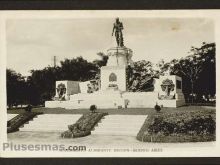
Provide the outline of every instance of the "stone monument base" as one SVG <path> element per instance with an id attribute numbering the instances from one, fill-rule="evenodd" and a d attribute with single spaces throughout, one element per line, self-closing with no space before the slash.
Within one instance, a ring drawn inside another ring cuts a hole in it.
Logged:
<path id="1" fill-rule="evenodd" d="M 125 92 L 115 91 L 110 90 L 108 91 L 101 91 L 89 94 L 85 93 L 81 93 L 72 95 L 70 96 L 70 100 L 64 101 L 46 101 L 45 103 L 45 107 L 50 108 L 57 108 L 57 107 L 69 109 L 89 109 L 91 105 L 96 105 L 98 109 L 111 109 L 132 108 L 153 108 L 157 104 L 164 107 L 177 107 L 181 106 L 185 104 L 185 100 L 178 98 L 180 99 L 162 100 L 158 99 L 158 93 L 156 92 Z"/>
<path id="2" fill-rule="evenodd" d="M 158 105 L 165 107 L 177 108 L 178 107 L 185 105 L 185 100 L 178 100 L 172 99 L 174 100 L 158 100 Z"/>

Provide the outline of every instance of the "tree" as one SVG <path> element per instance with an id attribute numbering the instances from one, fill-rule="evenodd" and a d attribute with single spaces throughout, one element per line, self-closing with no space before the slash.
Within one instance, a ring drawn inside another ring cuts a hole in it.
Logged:
<path id="1" fill-rule="evenodd" d="M 167 63 L 162 60 L 157 64 L 158 69 L 154 69 L 152 62 L 143 60 L 135 62 L 132 66 L 128 65 L 126 72 L 128 91 L 153 91 L 153 78 L 163 75 L 169 69 L 173 75 L 174 74 L 179 75 L 183 80 L 183 92 L 190 96 L 195 94 L 200 95 L 215 95 L 216 91 L 216 70 L 215 47 L 215 43 L 203 43 L 200 48 L 192 47 L 188 56 L 179 60 L 174 59 Z M 40 70 L 31 70 L 31 75 L 26 80 L 22 75 L 10 69 L 7 69 L 7 103 L 9 107 L 18 104 L 31 104 L 36 105 L 44 103 L 44 101 L 51 99 L 55 94 L 55 82 L 59 80 L 63 80 L 84 81 L 93 80 L 97 86 L 100 80 L 100 67 L 107 65 L 108 56 L 101 52 L 96 54 L 102 59 L 94 60 L 93 62 L 89 62 L 81 57 L 74 58 L 61 61 L 61 66 L 52 67 L 48 66 Z"/>
<path id="2" fill-rule="evenodd" d="M 87 81 L 95 78 L 98 71 L 98 67 L 94 64 L 90 62 L 89 62 L 81 57 L 77 57 L 77 58 L 70 59 L 66 59 L 63 61 L 61 61 L 61 66 L 51 67 L 50 66 L 40 70 L 33 70 L 31 71 L 31 75 L 28 80 L 27 82 L 29 86 L 34 94 L 31 98 L 32 102 L 35 104 L 43 104 L 46 100 L 50 100 L 55 94 L 55 82 L 59 80 L 64 80 L 83 81 Z"/>
<path id="3" fill-rule="evenodd" d="M 203 87 L 207 86 L 208 81 L 211 81 L 213 86 L 215 86 L 215 43 L 211 43 L 209 44 L 203 43 L 203 44 L 200 48 L 192 47 L 190 51 L 190 55 L 189 55 L 185 58 L 173 62 L 172 71 L 173 74 L 176 74 L 181 76 L 185 80 L 187 80 L 183 83 L 188 84 L 190 84 L 191 88 L 189 91 L 189 88 L 185 87 L 185 92 L 189 93 L 192 97 L 192 101 L 193 103 L 193 98 L 195 95 L 195 91 L 196 89 L 196 93 L 204 93 L 204 91 L 201 87 L 203 86 Z M 215 93 L 215 87 L 211 89 L 208 89 L 208 93 L 209 92 Z M 210 75 L 207 71 L 208 69 L 211 73 L 210 79 L 207 79 L 206 75 Z M 201 86 L 202 82 L 198 82 L 198 80 L 202 80 L 206 79 L 205 83 Z"/>
<path id="4" fill-rule="evenodd" d="M 14 70 L 8 69 L 6 70 L 7 82 L 7 104 L 9 107 L 9 108 L 13 106 L 13 105 L 17 106 L 19 104 L 25 104 L 27 97 L 27 91 L 24 77 L 20 74 L 15 72 Z"/>
<path id="5" fill-rule="evenodd" d="M 31 77 L 27 80 L 28 86 L 29 84 L 30 89 L 33 93 L 33 97 L 31 97 L 32 102 L 35 104 L 43 104 L 44 102 L 45 101 L 51 99 L 55 94 L 55 82 L 60 79 L 61 75 L 60 67 L 45 67 L 44 69 L 40 70 L 31 70 Z"/>
<path id="6" fill-rule="evenodd" d="M 200 56 L 203 62 L 202 67 L 203 68 L 198 79 L 195 90 L 200 95 L 204 95 L 209 99 L 208 95 L 209 96 L 214 96 L 216 92 L 216 67 L 215 48 L 215 43 L 203 43 L 200 49 L 198 50 L 200 54 Z"/>
<path id="7" fill-rule="evenodd" d="M 158 79 L 160 75 L 164 75 L 164 72 L 167 71 L 170 65 L 169 64 L 171 63 L 167 63 L 162 59 L 156 64 L 156 68 L 154 70 L 155 77 L 158 77 Z"/>
<path id="8" fill-rule="evenodd" d="M 94 78 L 98 69 L 96 65 L 92 63 L 89 62 L 81 57 L 77 57 L 70 60 L 68 59 L 63 60 L 65 61 L 61 61 L 61 79 L 65 80 L 82 81 L 86 81 Z"/>
<path id="9" fill-rule="evenodd" d="M 95 91 L 99 89 L 101 81 L 100 79 L 101 69 L 102 66 L 106 66 L 107 65 L 108 57 L 107 55 L 102 52 L 98 52 L 97 54 L 99 58 L 99 59 L 94 60 L 93 63 L 97 68 L 97 70 L 95 71 L 93 70 L 89 72 L 96 74 L 95 75 L 93 79 L 93 86 L 98 88 L 93 89 L 91 89 Z"/>
<path id="10" fill-rule="evenodd" d="M 128 66 L 127 71 L 127 82 L 128 90 L 131 91 L 135 92 L 136 91 L 152 91 L 153 89 L 153 78 L 154 76 L 152 67 L 152 63 L 149 61 L 142 60 L 140 61 L 134 62 L 134 65 L 132 66 Z"/>
<path id="11" fill-rule="evenodd" d="M 92 62 L 99 68 L 103 66 L 106 66 L 108 60 L 108 56 L 106 55 L 102 52 L 98 52 L 97 55 L 100 56 L 98 57 L 102 59 L 97 59 Z"/>

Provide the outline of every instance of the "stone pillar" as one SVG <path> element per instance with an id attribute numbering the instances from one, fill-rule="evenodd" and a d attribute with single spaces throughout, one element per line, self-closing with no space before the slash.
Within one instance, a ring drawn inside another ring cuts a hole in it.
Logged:
<path id="1" fill-rule="evenodd" d="M 131 60 L 132 54 L 133 53 L 131 49 L 124 47 L 115 47 L 111 48 L 107 50 L 107 54 L 109 58 L 107 64 L 107 66 L 126 66 L 132 62 Z"/>

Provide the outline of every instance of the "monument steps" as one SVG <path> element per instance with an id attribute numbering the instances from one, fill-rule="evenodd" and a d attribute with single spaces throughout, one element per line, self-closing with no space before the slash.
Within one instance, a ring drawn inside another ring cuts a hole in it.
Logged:
<path id="1" fill-rule="evenodd" d="M 115 135 L 132 136 L 136 136 L 144 122 L 147 116 L 143 115 L 107 115 L 109 116 L 105 116 L 105 120 L 104 118 L 101 123 L 99 123 L 97 127 L 96 126 L 94 131 L 92 131 L 92 134 L 97 135 Z"/>
<path id="2" fill-rule="evenodd" d="M 7 121 L 11 120 L 13 118 L 19 114 L 7 114 Z M 36 116 L 32 119 L 31 119 L 20 126 L 19 129 L 24 127 L 25 124 L 29 124 L 29 122 L 35 120 L 33 119 L 38 117 Z"/>
<path id="3" fill-rule="evenodd" d="M 13 118 L 19 114 L 7 114 L 7 121 L 11 120 Z"/>
<path id="4" fill-rule="evenodd" d="M 25 124 L 23 128 L 20 128 L 20 131 L 27 131 L 44 132 L 60 132 L 68 130 L 68 125 L 73 124 L 82 116 L 79 114 L 42 114 L 44 115 L 39 115 L 37 119 L 36 117 L 34 120 L 29 122 L 29 124 Z"/>

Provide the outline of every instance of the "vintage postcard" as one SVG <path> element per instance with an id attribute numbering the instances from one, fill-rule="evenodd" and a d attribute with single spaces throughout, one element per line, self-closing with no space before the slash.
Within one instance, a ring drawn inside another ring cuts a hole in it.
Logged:
<path id="1" fill-rule="evenodd" d="M 220 10 L 206 10 L 128 11 L 0 11 L 0 82 L 1 86 L 0 93 L 0 127 L 1 157 L 193 157 L 220 157 L 219 131 L 219 115 L 216 110 L 219 105 L 217 100 L 219 72 L 217 55 L 219 51 L 218 46 L 220 42 Z"/>

